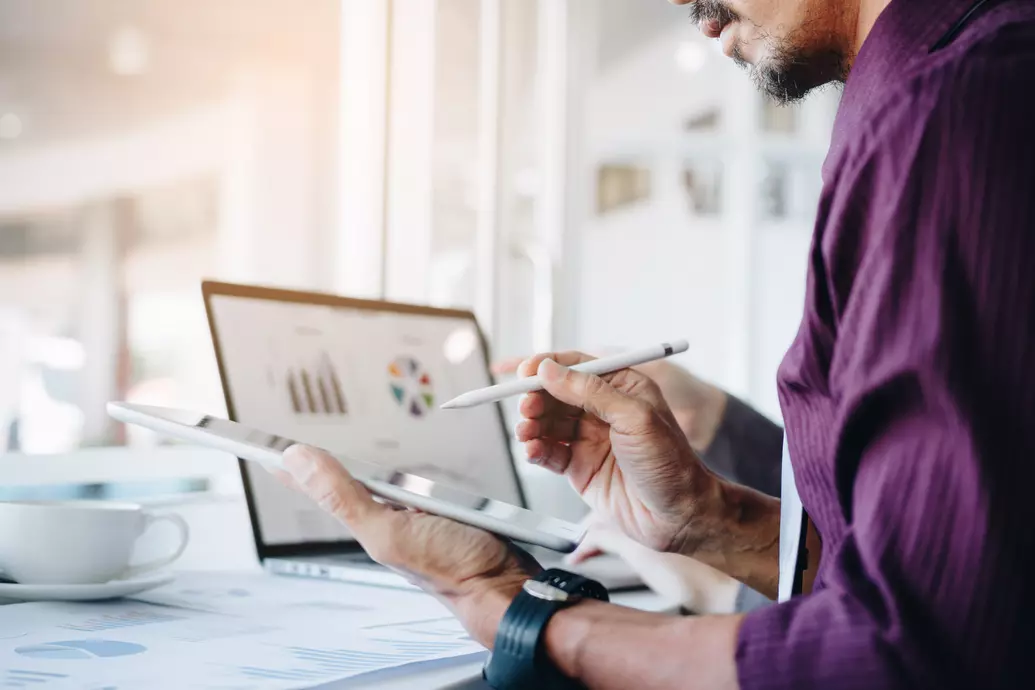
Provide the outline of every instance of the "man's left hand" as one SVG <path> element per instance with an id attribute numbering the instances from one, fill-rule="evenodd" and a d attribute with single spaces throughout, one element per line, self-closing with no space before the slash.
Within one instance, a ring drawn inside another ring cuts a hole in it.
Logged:
<path id="1" fill-rule="evenodd" d="M 341 521 L 374 560 L 396 571 L 440 600 L 454 612 L 474 639 L 491 649 L 497 627 L 507 608 L 525 581 L 542 569 L 531 556 L 512 544 L 487 532 L 447 519 L 411 510 L 398 510 L 378 501 L 329 454 L 306 446 L 294 446 L 284 453 L 283 460 L 287 473 L 280 473 L 281 480 L 312 498 L 321 508 Z"/>

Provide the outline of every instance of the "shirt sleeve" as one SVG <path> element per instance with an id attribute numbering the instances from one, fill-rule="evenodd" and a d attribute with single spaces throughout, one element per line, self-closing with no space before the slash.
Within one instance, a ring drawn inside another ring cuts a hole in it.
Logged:
<path id="1" fill-rule="evenodd" d="M 837 191 L 821 207 L 812 276 L 828 300 L 815 308 L 828 310 L 837 329 L 827 382 L 836 405 L 836 422 L 829 431 L 836 501 L 847 522 L 846 534 L 824 542 L 817 592 L 746 616 L 737 647 L 738 678 L 743 689 L 1035 688 L 1035 497 L 1035 292 L 1035 102 L 1030 87 L 1032 64 L 1005 70 L 977 54 L 941 88 L 919 83 L 884 110 L 868 142 L 836 182 Z"/>

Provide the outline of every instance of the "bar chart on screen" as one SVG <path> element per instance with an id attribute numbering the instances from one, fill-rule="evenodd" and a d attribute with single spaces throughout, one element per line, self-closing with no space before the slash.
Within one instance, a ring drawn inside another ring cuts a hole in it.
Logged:
<path id="1" fill-rule="evenodd" d="M 342 387 L 341 379 L 327 351 L 321 351 L 317 354 L 287 369 L 284 375 L 284 379 L 292 410 L 298 415 L 306 414 L 311 415 L 344 416 L 348 415 L 348 407 Z"/>
<path id="2" fill-rule="evenodd" d="M 340 366 L 328 350 L 328 339 L 322 330 L 309 327 L 297 327 L 283 334 L 271 334 L 266 337 L 265 348 L 258 348 L 262 360 L 260 365 L 266 372 L 265 379 L 270 390 L 280 401 L 282 409 L 298 417 L 343 418 L 349 415 L 350 407 Z"/>

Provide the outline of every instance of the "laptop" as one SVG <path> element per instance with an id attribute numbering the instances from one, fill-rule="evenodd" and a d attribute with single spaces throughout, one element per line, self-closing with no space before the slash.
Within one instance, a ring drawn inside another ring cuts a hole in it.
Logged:
<path id="1" fill-rule="evenodd" d="M 515 467 L 501 407 L 496 403 L 459 411 L 440 411 L 439 404 L 461 393 L 493 384 L 485 341 L 472 312 L 339 297 L 332 295 L 205 281 L 203 294 L 229 418 L 244 424 L 526 508 L 528 503 Z M 339 521 L 253 464 L 241 460 L 240 468 L 257 553 L 266 571 L 274 573 L 406 588 L 414 587 L 401 576 L 375 563 Z M 641 587 L 643 582 L 619 559 L 606 556 L 586 562 L 580 571 L 614 590 Z M 529 549 L 545 567 L 560 565 L 560 555 L 545 550 Z"/>

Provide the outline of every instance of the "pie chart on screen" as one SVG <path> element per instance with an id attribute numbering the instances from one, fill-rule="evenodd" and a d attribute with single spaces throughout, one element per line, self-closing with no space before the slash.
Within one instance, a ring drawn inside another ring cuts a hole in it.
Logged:
<path id="1" fill-rule="evenodd" d="M 393 360 L 388 366 L 389 385 L 391 393 L 396 403 L 410 415 L 417 418 L 421 418 L 425 416 L 434 408 L 435 396 L 431 377 L 419 362 L 411 356 L 400 356 Z"/>

